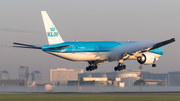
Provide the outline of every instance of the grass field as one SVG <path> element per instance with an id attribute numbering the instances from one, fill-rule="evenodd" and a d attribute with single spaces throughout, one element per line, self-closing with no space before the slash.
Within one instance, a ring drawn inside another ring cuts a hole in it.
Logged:
<path id="1" fill-rule="evenodd" d="M 69 94 L 61 94 L 63 95 L 56 94 L 52 95 L 52 94 L 47 95 L 49 94 L 0 94 L 0 101 L 180 101 L 180 96 L 179 94 L 175 95 L 170 94 L 164 95 L 90 95 L 92 94 L 88 95 L 84 94 L 79 95 Z"/>

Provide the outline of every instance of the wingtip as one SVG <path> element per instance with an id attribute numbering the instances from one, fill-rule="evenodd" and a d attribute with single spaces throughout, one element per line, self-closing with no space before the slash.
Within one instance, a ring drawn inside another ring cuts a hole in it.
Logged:
<path id="1" fill-rule="evenodd" d="M 173 41 L 176 41 L 175 38 L 170 39 Z"/>

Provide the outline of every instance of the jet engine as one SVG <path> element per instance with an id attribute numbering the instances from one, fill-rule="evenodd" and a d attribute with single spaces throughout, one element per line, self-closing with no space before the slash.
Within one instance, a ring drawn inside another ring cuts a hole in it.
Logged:
<path id="1" fill-rule="evenodd" d="M 151 53 L 143 53 L 141 56 L 137 57 L 137 61 L 141 64 L 143 64 L 148 65 L 153 63 L 154 61 L 154 55 Z"/>

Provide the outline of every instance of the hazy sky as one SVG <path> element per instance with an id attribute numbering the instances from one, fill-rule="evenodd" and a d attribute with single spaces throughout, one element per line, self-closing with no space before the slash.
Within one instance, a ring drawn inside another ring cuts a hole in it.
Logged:
<path id="1" fill-rule="evenodd" d="M 85 62 L 74 62 L 62 59 L 46 53 L 40 50 L 24 49 L 5 47 L 3 46 L 12 46 L 12 43 L 4 43 L 4 41 L 15 42 L 20 42 L 33 44 L 40 43 L 47 43 L 47 39 L 45 33 L 44 27 L 40 11 L 45 10 L 49 15 L 62 37 L 65 41 L 80 40 L 108 40 L 117 41 L 134 40 L 163 41 L 174 37 L 176 38 L 176 42 L 163 47 L 164 51 L 164 55 L 157 61 L 157 68 L 152 68 L 152 65 L 144 66 L 144 71 L 151 71 L 157 73 L 161 73 L 180 70 L 179 64 L 180 50 L 179 46 L 180 42 L 180 0 L 47 0 L 3 0 L 0 4 L 1 9 L 0 10 L 0 45 L 1 43 L 0 52 L 0 71 L 5 70 L 9 71 L 11 78 L 18 78 L 18 68 L 22 65 L 29 66 L 30 71 L 39 70 L 43 73 L 43 80 L 49 80 L 49 70 L 52 68 L 62 68 L 83 69 L 85 72 L 85 68 L 89 64 Z M 117 62 L 110 62 L 112 63 L 105 62 L 104 64 L 100 65 L 96 71 L 113 71 L 115 66 L 117 66 Z M 127 69 L 138 70 L 139 65 L 136 60 L 132 60 L 123 62 L 127 65 Z"/>

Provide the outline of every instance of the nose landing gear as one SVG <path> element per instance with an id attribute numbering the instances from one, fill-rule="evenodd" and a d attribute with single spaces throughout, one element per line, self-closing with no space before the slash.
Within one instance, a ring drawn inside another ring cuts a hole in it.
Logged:
<path id="1" fill-rule="evenodd" d="M 152 67 L 156 67 L 157 65 L 156 64 L 152 64 Z"/>
<path id="2" fill-rule="evenodd" d="M 155 59 L 154 60 L 154 61 L 152 65 L 152 67 L 156 67 L 157 65 L 154 63 L 159 59 L 157 58 Z"/>

